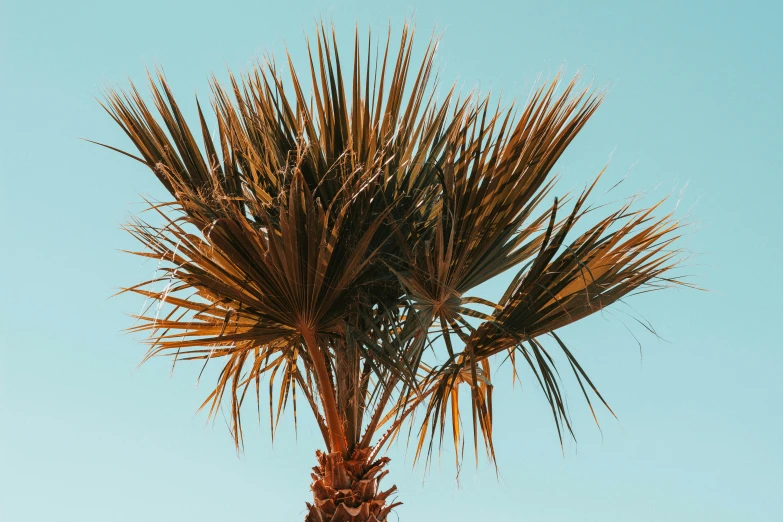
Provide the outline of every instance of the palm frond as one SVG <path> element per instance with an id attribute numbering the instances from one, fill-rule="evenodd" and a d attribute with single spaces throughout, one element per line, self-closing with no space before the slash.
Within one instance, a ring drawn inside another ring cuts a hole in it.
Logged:
<path id="1" fill-rule="evenodd" d="M 291 91 L 271 57 L 224 86 L 212 78 L 212 110 L 216 124 L 214 139 L 201 104 L 196 107 L 197 130 L 191 130 L 162 72 L 150 73 L 151 105 L 135 89 L 107 92 L 104 106 L 135 146 L 136 154 L 105 145 L 145 164 L 169 192 L 173 200 L 150 204 L 151 219 L 134 218 L 126 228 L 144 247 L 134 254 L 159 261 L 157 277 L 125 289 L 151 301 L 130 331 L 148 334 L 150 347 L 145 360 L 158 355 L 222 365 L 214 388 L 202 405 L 212 419 L 225 406 L 237 449 L 242 446 L 242 414 L 245 397 L 254 395 L 260 420 L 262 379 L 268 380 L 270 427 L 273 433 L 287 405 L 304 396 L 330 451 L 372 459 L 397 437 L 417 410 L 424 415 L 415 436 L 417 457 L 430 454 L 450 430 L 458 465 L 465 443 L 459 390 L 469 387 L 475 454 L 481 439 L 494 461 L 492 400 L 494 355 L 526 362 L 547 397 L 559 435 L 572 432 L 553 352 L 562 353 L 592 411 L 591 396 L 607 404 L 556 331 L 633 294 L 684 283 L 668 275 L 680 257 L 675 245 L 680 225 L 669 215 L 654 217 L 659 205 L 644 210 L 627 203 L 580 234 L 573 234 L 596 209 L 588 206 L 589 187 L 564 214 L 562 200 L 554 197 L 554 165 L 603 101 L 603 94 L 557 78 L 535 91 L 523 107 L 494 108 L 489 96 L 456 97 L 452 86 L 439 101 L 434 63 L 437 38 L 432 38 L 415 66 L 412 29 L 405 26 L 397 46 L 390 35 L 377 54 L 356 35 L 350 72 L 345 74 L 335 32 L 319 24 L 305 71 L 296 69 L 290 56 L 285 60 Z M 498 303 L 469 293 L 483 283 L 513 268 L 518 272 Z"/>

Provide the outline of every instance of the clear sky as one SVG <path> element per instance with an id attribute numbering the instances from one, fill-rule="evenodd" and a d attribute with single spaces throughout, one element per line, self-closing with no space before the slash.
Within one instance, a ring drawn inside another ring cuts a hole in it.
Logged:
<path id="1" fill-rule="evenodd" d="M 120 227 L 145 194 L 163 195 L 151 173 L 132 161 L 77 139 L 85 137 L 129 148 L 129 143 L 95 101 L 102 87 L 144 81 L 145 66 L 162 65 L 175 92 L 192 115 L 194 91 L 206 100 L 208 72 L 223 77 L 226 65 L 239 72 L 266 50 L 281 58 L 285 41 L 300 62 L 304 32 L 311 34 L 316 16 L 330 17 L 349 40 L 356 23 L 381 35 L 390 21 L 397 31 L 407 15 L 415 14 L 421 46 L 433 26 L 444 32 L 438 60 L 446 83 L 524 97 L 539 77 L 581 69 L 600 86 L 611 85 L 609 98 L 561 162 L 563 192 L 590 180 L 611 157 L 606 187 L 628 175 L 624 188 L 682 197 L 676 214 L 695 223 L 682 245 L 694 253 L 685 270 L 711 292 L 675 291 L 643 296 L 631 302 L 640 315 L 651 321 L 665 341 L 646 334 L 618 310 L 562 332 L 620 417 L 602 413 L 602 433 L 594 427 L 573 383 L 568 387 L 578 438 L 561 452 L 542 395 L 531 385 L 512 389 L 509 378 L 497 383 L 495 438 L 500 478 L 484 460 L 476 471 L 469 459 L 457 485 L 449 452 L 426 477 L 400 446 L 392 449 L 392 479 L 400 489 L 399 520 L 572 522 L 783 521 L 783 396 L 780 321 L 783 134 L 781 2 L 545 2 L 369 1 L 291 2 L 137 0 L 133 1 L 0 1 L 0 218 L 0 519 L 4 522 L 204 522 L 238 520 L 301 521 L 318 439 L 311 422 L 301 419 L 297 439 L 287 419 L 272 446 L 266 417 L 247 426 L 245 454 L 237 458 L 222 419 L 213 426 L 195 412 L 209 387 L 194 388 L 196 370 L 182 367 L 171 379 L 165 360 L 136 369 L 145 347 L 121 332 L 142 303 L 136 298 L 107 299 L 117 287 L 139 281 L 155 268 L 117 251 L 134 245 Z M 623 324 L 635 332 L 644 347 L 641 351 Z"/>

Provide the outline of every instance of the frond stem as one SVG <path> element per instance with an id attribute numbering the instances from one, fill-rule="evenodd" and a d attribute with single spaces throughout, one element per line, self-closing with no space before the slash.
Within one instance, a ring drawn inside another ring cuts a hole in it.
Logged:
<path id="1" fill-rule="evenodd" d="M 335 452 L 339 451 L 344 457 L 347 457 L 347 446 L 343 430 L 331 381 L 324 361 L 324 357 L 320 349 L 313 331 L 308 328 L 302 328 L 302 335 L 311 358 L 316 372 L 316 379 L 318 388 L 324 408 L 329 436 L 330 451 Z"/>

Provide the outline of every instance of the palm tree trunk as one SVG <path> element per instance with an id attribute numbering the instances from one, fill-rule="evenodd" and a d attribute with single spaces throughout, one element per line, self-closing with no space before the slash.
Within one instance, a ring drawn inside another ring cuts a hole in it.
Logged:
<path id="1" fill-rule="evenodd" d="M 379 483 L 389 471 L 384 469 L 390 458 L 384 457 L 372 462 L 368 461 L 372 448 L 356 449 L 346 461 L 340 452 L 326 453 L 317 451 L 318 466 L 313 468 L 311 489 L 314 497 L 314 504 L 307 503 L 308 512 L 304 522 L 385 522 L 392 509 L 401 503 L 391 503 L 387 505 L 387 499 L 396 489 L 396 485 L 385 491 L 379 491 Z"/>

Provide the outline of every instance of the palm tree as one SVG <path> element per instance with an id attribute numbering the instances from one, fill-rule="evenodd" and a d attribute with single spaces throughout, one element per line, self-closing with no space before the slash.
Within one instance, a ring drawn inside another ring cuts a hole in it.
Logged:
<path id="1" fill-rule="evenodd" d="M 417 458 L 428 460 L 447 438 L 453 439 L 458 465 L 464 448 L 459 392 L 469 393 L 474 454 L 482 444 L 493 463 L 492 363 L 525 364 L 545 393 L 560 438 L 573 434 L 553 356 L 564 357 L 592 411 L 591 397 L 607 404 L 556 331 L 632 294 L 684 283 L 666 273 L 679 262 L 678 251 L 670 247 L 681 226 L 668 215 L 656 218 L 653 208 L 635 209 L 629 201 L 588 227 L 581 220 L 597 208 L 586 203 L 595 182 L 568 203 L 551 195 L 553 165 L 599 106 L 603 94 L 576 88 L 577 77 L 559 90 L 560 77 L 537 90 L 519 110 L 492 108 L 488 97 L 456 95 L 453 86 L 439 102 L 435 96 L 433 64 L 437 40 L 431 38 L 418 69 L 411 69 L 413 31 L 405 27 L 396 53 L 389 37 L 373 61 L 370 43 L 363 59 L 357 32 L 351 74 L 344 75 L 334 33 L 320 24 L 313 46 L 308 40 L 310 93 L 288 57 L 290 91 L 270 59 L 224 87 L 212 80 L 215 138 L 199 105 L 198 114 L 203 146 L 198 144 L 161 72 L 150 78 L 154 110 L 135 89 L 108 91 L 104 107 L 136 146 L 137 155 L 118 150 L 149 167 L 172 196 L 171 202 L 151 203 L 158 225 L 135 218 L 126 228 L 145 247 L 136 255 L 159 260 L 158 277 L 123 290 L 145 296 L 151 304 L 131 330 L 150 334 L 147 357 L 168 356 L 174 360 L 221 361 L 217 384 L 202 405 L 212 417 L 225 406 L 237 450 L 243 446 L 241 412 L 248 393 L 261 405 L 260 380 L 269 379 L 269 414 L 273 432 L 290 398 L 296 422 L 297 394 L 304 397 L 323 437 L 324 451 L 318 451 L 306 521 L 385 521 L 396 504 L 390 497 L 396 488 L 381 489 L 388 444 L 407 430 Z M 473 288 L 514 268 L 517 273 L 498 302 L 468 294 Z"/>

